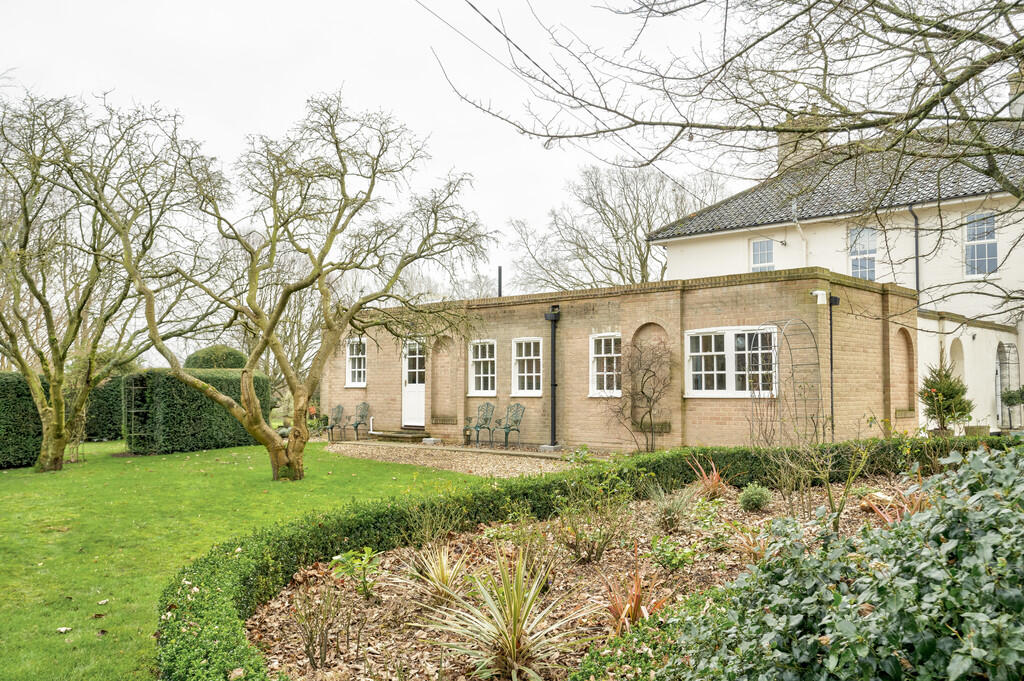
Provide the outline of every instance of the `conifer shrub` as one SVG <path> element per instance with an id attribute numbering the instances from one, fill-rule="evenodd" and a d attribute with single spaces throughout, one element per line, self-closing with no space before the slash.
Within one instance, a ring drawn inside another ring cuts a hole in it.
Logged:
<path id="1" fill-rule="evenodd" d="M 738 497 L 739 504 L 744 511 L 760 511 L 765 509 L 771 503 L 771 492 L 765 487 L 757 483 L 751 483 L 745 487 Z"/>
<path id="2" fill-rule="evenodd" d="M 945 435 L 953 426 L 969 422 L 974 406 L 973 402 L 966 397 L 967 387 L 964 381 L 954 374 L 952 367 L 945 360 L 944 355 L 940 354 L 939 363 L 929 368 L 929 372 L 918 392 L 918 396 L 924 406 L 925 417 L 936 423 L 939 432 Z"/>

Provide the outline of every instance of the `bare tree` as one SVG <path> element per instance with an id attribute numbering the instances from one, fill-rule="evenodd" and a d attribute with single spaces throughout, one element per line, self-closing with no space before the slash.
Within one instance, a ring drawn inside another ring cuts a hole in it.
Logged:
<path id="1" fill-rule="evenodd" d="M 320 347 L 323 324 L 322 298 L 315 288 L 310 287 L 295 292 L 290 298 L 276 330 L 284 352 L 301 380 L 306 380 L 309 369 Z M 272 393 L 279 402 L 288 409 L 292 408 L 289 391 L 284 372 L 273 353 L 265 352 L 259 362 L 256 369 L 270 378 Z M 258 346 L 262 334 L 257 326 L 245 317 L 237 317 L 235 322 L 225 334 L 233 340 L 233 344 L 248 355 Z M 274 296 L 280 292 L 264 285 L 256 294 L 259 305 L 265 309 L 271 307 Z M 287 273 L 286 278 L 294 279 L 301 276 L 302 261 L 296 260 L 292 263 L 282 262 L 277 271 Z"/>
<path id="2" fill-rule="evenodd" d="M 547 229 L 541 232 L 520 219 L 512 222 L 519 250 L 524 256 L 515 277 L 515 283 L 525 291 L 582 289 L 658 281 L 664 277 L 666 263 L 662 249 L 647 240 L 650 233 L 688 213 L 715 201 L 720 186 L 708 176 L 696 178 L 689 186 L 653 169 L 636 169 L 618 166 L 607 169 L 592 166 L 582 169 L 580 179 L 567 185 L 573 202 L 551 210 Z"/>
<path id="3" fill-rule="evenodd" d="M 142 303 L 115 259 L 121 245 L 117 232 L 106 218 L 73 190 L 63 162 L 76 156 L 99 176 L 110 176 L 121 162 L 112 154 L 91 148 L 93 131 L 82 103 L 66 99 L 43 99 L 28 95 L 21 101 L 0 100 L 0 352 L 25 378 L 42 423 L 42 444 L 36 470 L 60 471 L 69 439 L 69 424 L 83 424 L 91 390 L 119 368 L 130 364 L 150 347 L 145 327 L 134 323 Z M 154 334 L 161 339 L 176 338 L 200 330 L 206 315 L 185 311 L 172 285 L 161 281 L 156 288 L 172 313 L 154 321 Z M 132 204 L 136 215 L 167 210 L 173 190 Z M 151 243 L 128 236 L 133 248 L 145 254 L 153 247 Z M 130 183 L 116 184 L 126 200 L 134 194 Z"/>
<path id="4" fill-rule="evenodd" d="M 621 355 L 621 396 L 608 404 L 612 415 L 631 434 L 638 449 L 650 452 L 656 449 L 656 435 L 665 426 L 658 419 L 663 416 L 662 402 L 671 390 L 673 362 L 671 347 L 663 340 L 640 340 L 624 346 Z M 644 442 L 641 448 L 641 436 Z"/>
<path id="5" fill-rule="evenodd" d="M 127 208 L 106 180 L 79 164 L 68 164 L 80 192 L 117 228 L 123 246 L 120 259 L 143 302 L 150 341 L 168 363 L 173 376 L 225 407 L 268 452 L 274 479 L 304 477 L 303 451 L 309 436 L 306 420 L 310 397 L 318 389 L 325 364 L 344 335 L 382 325 L 399 337 L 426 336 L 459 322 L 458 308 L 403 293 L 399 284 L 406 269 L 428 260 L 440 268 L 454 269 L 464 257 L 480 256 L 487 237 L 476 219 L 458 203 L 470 180 L 465 176 L 449 176 L 436 189 L 406 196 L 403 209 L 384 213 L 389 199 L 393 202 L 426 152 L 423 143 L 385 113 L 351 113 L 338 94 L 310 99 L 305 118 L 283 138 L 252 137 L 231 178 L 177 133 L 177 121 L 152 113 L 144 130 L 154 139 L 133 141 L 124 156 L 162 181 L 184 179 L 191 219 L 135 226 L 123 216 Z M 165 278 L 187 282 L 189 292 L 229 315 L 227 326 L 244 322 L 255 339 L 241 373 L 241 397 L 237 401 L 184 370 L 176 352 L 157 333 L 164 306 L 157 287 Z M 265 421 L 252 379 L 267 352 L 274 357 L 292 399 L 293 425 L 286 441 Z M 298 293 L 314 290 L 322 313 L 319 344 L 312 356 L 290 353 L 282 336 L 287 333 L 289 310 Z M 120 116 L 110 115 L 98 127 L 104 139 L 94 143 L 104 149 L 125 139 Z M 148 258 L 132 245 L 135 232 L 160 245 L 161 259 Z M 349 278 L 358 278 L 360 289 L 354 297 L 344 295 Z"/>
<path id="6" fill-rule="evenodd" d="M 775 163 L 779 155 L 793 162 L 829 148 L 831 165 L 866 186 L 862 210 L 867 215 L 887 207 L 911 173 L 955 184 L 987 177 L 986 191 L 1005 192 L 1019 202 L 1024 198 L 1022 111 L 1024 107 L 1024 34 L 1019 4 L 973 0 L 949 3 L 931 0 L 625 0 L 610 8 L 622 18 L 625 49 L 588 44 L 576 30 L 543 26 L 551 45 L 550 57 L 531 53 L 497 21 L 471 5 L 507 43 L 509 67 L 530 86 L 532 96 L 524 115 L 513 115 L 463 94 L 467 102 L 548 143 L 607 141 L 617 157 L 625 146 L 635 153 L 638 166 L 683 158 L 701 167 L 727 165 L 732 173 L 759 180 L 789 166 Z M 1011 312 L 1024 310 L 1024 292 L 986 276 L 970 293 L 992 296 Z M 667 54 L 661 41 L 675 27 L 686 29 L 702 25 L 706 42 Z M 944 215 L 936 243 L 963 229 L 959 215 Z M 1001 267 L 1020 255 L 1021 238 L 1000 254 Z M 890 252 L 891 259 L 901 262 L 905 257 Z"/>

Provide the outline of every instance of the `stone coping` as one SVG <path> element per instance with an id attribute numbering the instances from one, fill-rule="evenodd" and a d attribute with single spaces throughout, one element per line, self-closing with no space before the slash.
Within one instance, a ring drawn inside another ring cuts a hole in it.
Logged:
<path id="1" fill-rule="evenodd" d="M 592 298 L 670 291 L 680 291 L 810 279 L 824 280 L 838 285 L 881 293 L 886 293 L 916 300 L 917 291 L 891 283 L 878 283 L 838 273 L 823 267 L 804 267 L 763 272 L 755 272 L 690 279 L 655 282 L 600 288 L 515 295 L 498 298 L 484 298 L 450 302 L 456 305 L 461 303 L 469 309 L 477 309 L 522 304 L 553 303 Z"/>

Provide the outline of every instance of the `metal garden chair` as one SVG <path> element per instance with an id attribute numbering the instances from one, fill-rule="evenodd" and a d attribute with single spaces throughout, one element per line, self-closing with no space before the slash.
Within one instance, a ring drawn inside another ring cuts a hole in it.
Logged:
<path id="1" fill-rule="evenodd" d="M 343 441 L 346 439 L 345 432 L 351 419 L 351 415 L 347 416 L 344 415 L 344 407 L 341 405 L 337 405 L 331 410 L 330 423 L 327 430 L 328 442 Z M 335 434 L 340 430 L 340 438 Z"/>
<path id="2" fill-rule="evenodd" d="M 486 402 L 478 406 L 476 418 L 471 417 L 467 417 L 464 428 L 464 432 L 468 434 L 470 430 L 476 431 L 476 444 L 479 445 L 480 433 L 481 430 L 487 431 L 491 437 L 491 443 L 493 446 L 493 433 L 491 429 L 491 423 L 495 407 L 491 402 Z"/>
<path id="3" fill-rule="evenodd" d="M 494 425 L 490 428 L 492 445 L 494 431 L 504 431 L 504 446 L 508 448 L 510 432 L 515 432 L 517 435 L 517 447 L 521 444 L 520 426 L 525 412 L 525 406 L 519 403 L 513 403 L 508 406 L 504 417 L 495 420 Z"/>
<path id="4" fill-rule="evenodd" d="M 355 439 L 359 440 L 359 426 L 369 426 L 368 414 L 369 410 L 369 404 L 366 402 L 360 402 L 355 409 L 355 419 L 351 424 L 355 434 Z"/>

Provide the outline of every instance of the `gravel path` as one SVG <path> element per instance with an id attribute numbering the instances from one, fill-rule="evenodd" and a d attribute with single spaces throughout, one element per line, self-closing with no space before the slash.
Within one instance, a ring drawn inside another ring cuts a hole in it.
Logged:
<path id="1" fill-rule="evenodd" d="M 395 463 L 411 464 L 487 477 L 512 477 L 565 470 L 569 467 L 568 463 L 560 460 L 527 456 L 520 456 L 461 448 L 442 448 L 426 445 L 378 442 L 338 442 L 327 447 L 329 451 L 356 458 L 371 459 Z"/>

